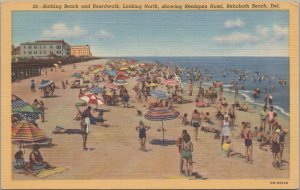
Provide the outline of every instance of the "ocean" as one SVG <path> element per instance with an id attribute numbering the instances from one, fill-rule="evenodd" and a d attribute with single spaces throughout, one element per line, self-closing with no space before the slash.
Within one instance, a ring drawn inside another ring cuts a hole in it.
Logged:
<path id="1" fill-rule="evenodd" d="M 168 64 L 188 68 L 199 68 L 204 75 L 211 75 L 212 79 L 209 81 L 203 81 L 203 84 L 208 84 L 214 81 L 219 80 L 223 81 L 224 86 L 224 90 L 229 91 L 229 88 L 233 79 L 237 81 L 238 85 L 243 85 L 244 89 L 239 91 L 239 95 L 246 97 L 246 100 L 252 104 L 263 105 L 264 103 L 264 95 L 266 89 L 273 97 L 273 107 L 285 115 L 289 115 L 290 104 L 289 93 L 289 57 L 131 57 L 129 58 L 140 60 L 146 62 L 153 62 L 157 61 L 163 64 Z M 255 102 L 252 96 L 252 90 L 257 87 L 261 89 L 260 95 Z M 278 82 L 279 78 L 287 80 L 287 85 L 283 88 Z M 248 78 L 246 79 L 239 80 L 241 71 L 247 73 Z M 260 75 L 267 76 L 267 79 L 259 81 L 257 76 Z M 187 76 L 184 72 L 181 77 L 183 82 L 187 82 Z M 253 81 L 255 77 L 257 81 Z M 239 72 L 233 72 L 237 70 Z"/>

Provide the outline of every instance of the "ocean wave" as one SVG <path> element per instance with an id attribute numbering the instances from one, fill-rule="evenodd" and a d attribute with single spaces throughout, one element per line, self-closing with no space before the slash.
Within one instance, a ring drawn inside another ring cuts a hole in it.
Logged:
<path id="1" fill-rule="evenodd" d="M 258 105 L 262 107 L 266 105 L 265 104 L 256 102 L 255 101 L 251 96 L 251 94 L 248 94 L 252 92 L 248 90 L 246 90 L 244 91 L 240 91 L 239 94 L 246 98 L 246 101 L 252 104 Z M 281 107 L 277 105 L 273 105 L 273 107 L 274 109 L 279 111 L 281 113 L 286 116 L 289 116 L 289 113 L 287 112 Z"/>

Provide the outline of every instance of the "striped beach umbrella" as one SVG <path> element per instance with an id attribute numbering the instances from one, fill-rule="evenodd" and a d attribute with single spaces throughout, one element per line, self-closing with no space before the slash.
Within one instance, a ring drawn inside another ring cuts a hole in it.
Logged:
<path id="1" fill-rule="evenodd" d="M 102 99 L 94 94 L 86 94 L 82 96 L 81 95 L 80 99 L 85 101 L 86 102 L 88 103 L 86 104 L 93 104 L 99 106 L 97 105 L 101 105 L 104 104 Z"/>
<path id="2" fill-rule="evenodd" d="M 39 89 L 45 88 L 45 87 L 49 86 L 54 83 L 52 80 L 42 80 L 41 84 L 39 85 Z"/>
<path id="3" fill-rule="evenodd" d="M 178 81 L 169 79 L 167 80 L 166 80 L 163 82 L 162 83 L 163 85 L 174 86 L 179 85 Z"/>
<path id="4" fill-rule="evenodd" d="M 146 86 L 150 87 L 158 87 L 160 85 L 157 83 L 151 83 Z"/>
<path id="5" fill-rule="evenodd" d="M 174 109 L 170 108 L 166 108 L 156 107 L 158 108 L 153 108 L 148 111 L 149 112 L 145 114 L 145 118 L 148 120 L 153 121 L 161 121 L 162 123 L 163 141 L 164 144 L 164 132 L 165 130 L 163 126 L 163 121 L 170 120 L 172 120 L 178 117 L 180 113 Z"/>
<path id="6" fill-rule="evenodd" d="M 107 88 L 117 90 L 118 88 L 118 86 L 116 85 L 111 83 L 107 83 L 105 86 Z"/>
<path id="7" fill-rule="evenodd" d="M 89 92 L 97 94 L 99 94 L 105 91 L 103 88 L 99 87 L 94 87 L 90 89 L 89 88 Z"/>
<path id="8" fill-rule="evenodd" d="M 44 140 L 48 139 L 47 138 L 44 132 L 38 127 L 30 123 L 17 123 L 12 126 L 12 141 L 18 142 L 21 143 L 29 143 L 36 142 Z"/>
<path id="9" fill-rule="evenodd" d="M 169 99 L 168 98 L 168 97 L 166 93 L 166 92 L 159 90 L 151 90 L 150 93 L 151 96 L 158 99 L 163 100 Z"/>
<path id="10" fill-rule="evenodd" d="M 31 105 L 29 103 L 24 101 L 18 97 L 14 95 L 12 95 L 12 99 L 11 106 L 13 114 L 14 115 L 19 117 L 22 121 L 22 119 L 26 119 L 34 121 L 38 119 L 39 119 L 39 113 L 25 112 L 24 111 L 29 108 L 23 109 L 22 108 L 29 105 L 30 107 Z"/>
<path id="11" fill-rule="evenodd" d="M 117 71 L 116 74 L 119 75 L 126 75 L 126 72 L 124 71 Z"/>
<path id="12" fill-rule="evenodd" d="M 116 80 L 112 83 L 118 86 L 124 85 L 128 84 L 127 81 L 123 80 Z"/>

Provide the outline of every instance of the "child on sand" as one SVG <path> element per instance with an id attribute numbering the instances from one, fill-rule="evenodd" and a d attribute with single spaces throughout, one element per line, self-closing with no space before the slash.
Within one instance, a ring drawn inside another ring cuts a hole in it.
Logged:
<path id="1" fill-rule="evenodd" d="M 231 156 L 230 155 L 230 152 L 232 152 L 231 143 L 231 141 L 228 137 L 225 142 L 222 146 L 222 156 L 227 157 Z"/>
<path id="2" fill-rule="evenodd" d="M 182 124 L 185 125 L 189 125 L 189 123 L 187 117 L 187 113 L 184 113 L 183 119 L 182 120 Z"/>

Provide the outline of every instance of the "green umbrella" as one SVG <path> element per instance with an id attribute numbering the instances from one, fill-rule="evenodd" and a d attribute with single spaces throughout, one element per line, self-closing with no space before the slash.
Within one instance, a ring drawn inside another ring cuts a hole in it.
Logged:
<path id="1" fill-rule="evenodd" d="M 29 104 L 27 105 L 26 105 L 22 107 L 14 109 L 12 109 L 12 112 L 15 113 L 42 113 L 42 111 L 35 107 Z"/>

